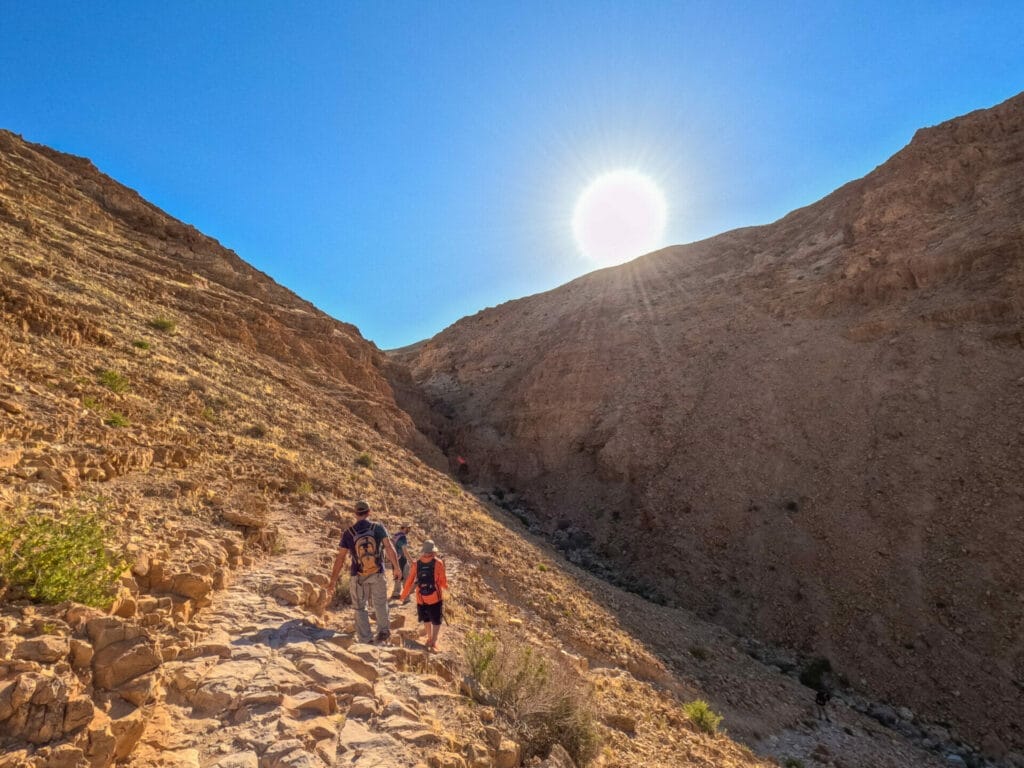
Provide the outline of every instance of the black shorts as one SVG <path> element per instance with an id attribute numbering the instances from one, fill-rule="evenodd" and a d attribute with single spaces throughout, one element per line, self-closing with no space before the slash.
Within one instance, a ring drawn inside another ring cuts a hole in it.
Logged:
<path id="1" fill-rule="evenodd" d="M 443 617 L 443 600 L 433 604 L 417 604 L 417 611 L 419 622 L 424 623 L 430 623 L 436 625 L 441 625 Z"/>

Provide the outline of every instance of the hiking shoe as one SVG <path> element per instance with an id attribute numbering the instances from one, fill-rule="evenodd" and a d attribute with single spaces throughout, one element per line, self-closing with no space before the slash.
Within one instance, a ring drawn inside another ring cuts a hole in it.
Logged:
<path id="1" fill-rule="evenodd" d="M 375 642 L 380 643 L 384 643 L 390 640 L 391 634 L 389 631 L 382 631 L 378 632 L 375 638 Z"/>

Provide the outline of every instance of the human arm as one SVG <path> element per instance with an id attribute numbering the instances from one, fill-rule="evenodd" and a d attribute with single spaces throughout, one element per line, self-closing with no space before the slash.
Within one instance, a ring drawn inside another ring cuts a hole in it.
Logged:
<path id="1" fill-rule="evenodd" d="M 332 572 L 327 589 L 329 594 L 333 594 L 336 583 L 341 573 L 349 554 L 347 548 L 339 548 L 333 565 Z"/>
<path id="2" fill-rule="evenodd" d="M 416 579 L 416 573 L 417 573 L 414 562 L 403 588 L 400 598 L 403 601 L 409 596 L 414 586 Z"/>
<path id="3" fill-rule="evenodd" d="M 397 553 L 390 538 L 384 538 L 384 547 L 386 555 L 392 565 L 394 578 L 400 581 L 402 577 L 402 573 Z"/>

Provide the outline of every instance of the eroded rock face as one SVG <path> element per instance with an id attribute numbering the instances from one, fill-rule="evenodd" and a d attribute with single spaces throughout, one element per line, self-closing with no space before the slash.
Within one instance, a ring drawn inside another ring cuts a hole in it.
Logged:
<path id="1" fill-rule="evenodd" d="M 822 655 L 859 685 L 937 719 L 955 722 L 977 742 L 991 732 L 1017 749 L 1024 745 L 1020 601 L 1024 583 L 1024 311 L 1024 100 L 1023 96 L 918 133 L 911 144 L 871 174 L 768 226 L 739 230 L 693 245 L 669 248 L 550 291 L 478 313 L 400 355 L 434 412 L 412 411 L 452 457 L 464 456 L 468 480 L 497 491 L 494 500 L 553 535 L 573 561 L 605 572 L 649 596 L 694 609 L 736 630 Z M 396 374 L 396 391 L 409 390 L 408 380 Z"/>

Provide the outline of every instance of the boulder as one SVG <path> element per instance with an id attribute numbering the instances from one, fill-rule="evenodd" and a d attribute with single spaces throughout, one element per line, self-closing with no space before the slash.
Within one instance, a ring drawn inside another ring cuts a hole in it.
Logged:
<path id="1" fill-rule="evenodd" d="M 568 753 L 562 745 L 556 743 L 552 748 L 548 756 L 541 764 L 540 768 L 576 768 L 576 765 Z"/>
<path id="2" fill-rule="evenodd" d="M 496 751 L 494 764 L 496 768 L 516 768 L 521 762 L 522 753 L 521 746 L 516 742 L 509 739 L 502 739 Z"/>
<path id="3" fill-rule="evenodd" d="M 198 600 L 206 596 L 213 588 L 212 578 L 201 576 L 194 573 L 187 572 L 175 574 L 171 577 L 170 592 L 183 597 Z"/>
<path id="4" fill-rule="evenodd" d="M 48 664 L 52 664 L 67 657 L 69 653 L 69 642 L 67 637 L 54 635 L 44 635 L 20 641 L 14 649 L 13 658 Z"/>
<path id="5" fill-rule="evenodd" d="M 267 526 L 268 522 L 266 514 L 259 510 L 246 510 L 231 508 L 227 508 L 221 511 L 222 518 L 227 522 L 243 527 L 250 528 L 262 528 Z"/>
<path id="6" fill-rule="evenodd" d="M 212 765 L 211 768 L 259 768 L 259 760 L 256 754 L 252 752 L 240 752 L 222 758 Z"/>
<path id="7" fill-rule="evenodd" d="M 137 677 L 155 669 L 161 664 L 162 658 L 153 641 L 145 637 L 137 637 L 113 643 L 105 647 L 95 655 L 93 662 L 94 684 L 101 689 L 112 690 Z"/>

